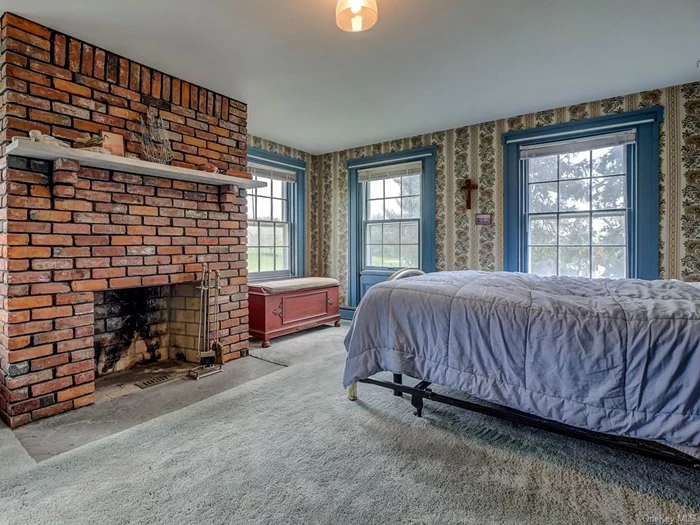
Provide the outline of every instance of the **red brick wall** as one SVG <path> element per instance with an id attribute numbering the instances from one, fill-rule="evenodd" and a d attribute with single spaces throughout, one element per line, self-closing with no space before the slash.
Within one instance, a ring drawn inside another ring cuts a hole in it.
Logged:
<path id="1" fill-rule="evenodd" d="M 225 361 L 247 354 L 248 323 L 245 192 L 228 185 L 220 187 L 85 168 L 72 161 L 57 161 L 53 166 L 45 162 L 5 156 L 0 162 L 0 419 L 14 427 L 94 402 L 94 292 L 111 288 L 162 285 L 194 281 L 204 262 L 222 271 L 222 314 L 218 329 L 224 348 Z M 0 151 L 16 136 L 25 136 L 33 128 L 72 143 L 104 130 L 124 135 L 127 151 L 138 152 L 137 119 L 150 106 L 157 108 L 169 131 L 177 166 L 192 167 L 207 161 L 232 172 L 244 170 L 246 153 L 246 105 L 6 12 L 0 22 Z"/>
<path id="2" fill-rule="evenodd" d="M 248 353 L 248 323 L 245 191 L 237 192 L 233 186 L 215 186 L 85 168 L 72 161 L 60 160 L 53 164 L 8 156 L 0 176 L 2 214 L 8 218 L 0 240 L 2 268 L 0 324 L 0 417 L 12 427 L 94 402 L 94 292 L 109 289 L 161 285 L 194 281 L 204 262 L 221 271 L 222 282 L 219 330 L 225 362 Z"/>
<path id="3" fill-rule="evenodd" d="M 246 152 L 247 105 L 140 64 L 7 12 L 1 19 L 0 91 L 2 98 L 0 144 L 4 146 L 15 136 L 26 136 L 32 128 L 70 142 L 87 138 L 104 130 L 124 135 L 127 151 L 138 153 L 138 139 L 131 133 L 138 130 L 137 119 L 150 106 L 157 108 L 169 131 L 175 156 L 174 165 L 192 167 L 207 162 L 215 163 L 222 170 L 244 171 Z"/>

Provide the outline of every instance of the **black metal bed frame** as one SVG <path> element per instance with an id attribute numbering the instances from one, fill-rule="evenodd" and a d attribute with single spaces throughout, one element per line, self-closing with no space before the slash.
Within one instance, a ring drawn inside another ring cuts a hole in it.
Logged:
<path id="1" fill-rule="evenodd" d="M 658 443 L 637 439 L 610 435 L 582 429 L 537 417 L 515 410 L 500 406 L 487 406 L 435 393 L 430 389 L 431 383 L 426 381 L 421 381 L 414 387 L 403 385 L 403 379 L 401 374 L 393 374 L 393 382 L 378 380 L 370 378 L 358 381 L 362 383 L 369 384 L 392 390 L 395 396 L 401 396 L 405 393 L 411 395 L 411 403 L 415 409 L 415 415 L 421 418 L 425 399 L 502 419 L 508 421 L 615 448 L 694 469 L 700 471 L 700 460 L 670 447 Z"/>

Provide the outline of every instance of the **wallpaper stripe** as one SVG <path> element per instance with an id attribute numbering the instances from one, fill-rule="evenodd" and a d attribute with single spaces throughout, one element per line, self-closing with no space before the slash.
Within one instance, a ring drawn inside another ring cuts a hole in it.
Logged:
<path id="1" fill-rule="evenodd" d="M 668 205 L 666 225 L 667 252 L 668 256 L 667 275 L 677 277 L 682 273 L 680 262 L 683 255 L 683 248 L 681 244 L 679 225 L 681 220 L 682 210 L 681 192 L 679 186 L 682 182 L 681 173 L 682 166 L 679 161 L 681 154 L 681 142 L 679 138 L 681 134 L 681 123 L 680 112 L 682 108 L 679 104 L 680 87 L 672 87 L 667 90 L 666 120 L 665 124 L 668 138 L 668 147 L 664 159 L 663 172 L 667 174 L 667 199 Z"/>
<path id="2" fill-rule="evenodd" d="M 445 229 L 446 233 L 444 246 L 445 266 L 449 271 L 455 267 L 455 251 L 446 248 L 450 246 L 455 246 L 455 198 L 457 179 L 455 176 L 455 130 L 450 130 L 446 133 L 445 150 L 445 179 L 446 179 L 444 200 L 445 214 Z"/>
<path id="3" fill-rule="evenodd" d="M 500 120 L 497 124 L 497 137 L 499 137 L 497 145 L 496 176 L 496 188 L 495 188 L 497 204 L 496 204 L 494 220 L 495 224 L 497 244 L 496 257 L 496 269 L 502 269 L 504 262 L 504 243 L 503 226 L 502 221 L 498 219 L 504 217 L 504 199 L 503 195 L 504 171 L 504 149 L 502 144 L 500 138 L 505 131 L 505 122 Z M 534 119 L 531 127 L 536 126 Z"/>

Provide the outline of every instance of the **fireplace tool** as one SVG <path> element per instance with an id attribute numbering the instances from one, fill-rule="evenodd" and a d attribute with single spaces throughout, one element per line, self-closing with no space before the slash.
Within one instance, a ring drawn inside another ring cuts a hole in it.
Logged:
<path id="1" fill-rule="evenodd" d="M 199 287 L 200 293 L 199 319 L 197 341 L 197 359 L 200 365 L 191 369 L 188 375 L 196 380 L 222 371 L 222 365 L 217 362 L 217 354 L 222 350 L 219 341 L 219 303 L 220 275 L 217 269 L 214 273 L 213 279 L 207 264 L 204 262 L 201 282 Z M 211 336 L 211 318 L 210 293 L 214 289 L 214 309 L 215 337 L 213 343 Z"/>

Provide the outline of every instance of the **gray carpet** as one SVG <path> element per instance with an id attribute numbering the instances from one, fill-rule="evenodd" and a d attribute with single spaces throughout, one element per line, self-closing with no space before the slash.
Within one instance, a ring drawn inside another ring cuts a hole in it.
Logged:
<path id="1" fill-rule="evenodd" d="M 429 405 L 422 420 L 413 416 L 407 399 L 396 398 L 387 391 L 360 385 L 360 402 L 347 402 L 340 381 L 343 358 L 341 341 L 345 330 L 330 327 L 277 343 L 268 351 L 253 351 L 259 359 L 285 359 L 291 366 L 198 403 L 35 465 L 18 451 L 9 432 L 0 433 L 0 523 L 7 524 L 271 524 L 425 525 L 432 524 L 603 524 L 682 523 L 678 518 L 700 514 L 700 473 L 493 420 L 485 416 Z"/>

